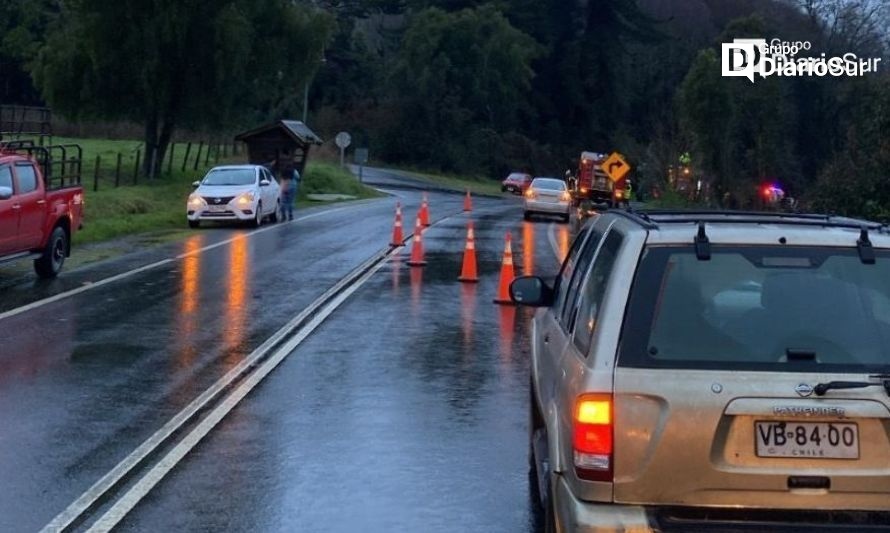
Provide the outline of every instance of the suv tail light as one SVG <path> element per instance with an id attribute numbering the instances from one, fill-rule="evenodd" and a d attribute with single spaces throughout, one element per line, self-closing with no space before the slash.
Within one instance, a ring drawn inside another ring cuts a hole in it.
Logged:
<path id="1" fill-rule="evenodd" d="M 574 410 L 573 451 L 575 471 L 577 476 L 582 479 L 594 481 L 612 481 L 613 473 L 613 398 L 611 394 L 586 394 L 578 397 Z"/>

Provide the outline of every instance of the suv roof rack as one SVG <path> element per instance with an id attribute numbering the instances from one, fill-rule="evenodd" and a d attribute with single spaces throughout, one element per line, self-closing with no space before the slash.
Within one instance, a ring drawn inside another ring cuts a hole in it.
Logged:
<path id="1" fill-rule="evenodd" d="M 647 229 L 657 229 L 660 224 L 681 223 L 736 223 L 759 224 L 779 224 L 862 229 L 883 230 L 887 229 L 886 225 L 876 222 L 866 220 L 830 215 L 807 213 L 792 213 L 724 210 L 639 210 L 629 211 L 621 209 L 607 211 L 629 219 Z"/>

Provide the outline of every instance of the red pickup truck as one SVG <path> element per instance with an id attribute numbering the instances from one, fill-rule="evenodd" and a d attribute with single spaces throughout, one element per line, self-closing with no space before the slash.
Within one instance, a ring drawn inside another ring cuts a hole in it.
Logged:
<path id="1" fill-rule="evenodd" d="M 70 252 L 72 234 L 81 227 L 84 201 L 80 178 L 82 151 L 78 145 L 37 146 L 27 141 L 0 142 L 0 263 L 20 259 L 34 259 L 34 268 L 41 278 L 52 278 L 58 274 Z"/>

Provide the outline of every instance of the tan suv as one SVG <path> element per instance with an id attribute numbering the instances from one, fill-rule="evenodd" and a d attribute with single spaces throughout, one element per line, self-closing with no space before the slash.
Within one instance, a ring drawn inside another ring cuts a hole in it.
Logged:
<path id="1" fill-rule="evenodd" d="M 610 211 L 589 221 L 579 232 L 552 288 L 542 278 L 519 277 L 510 288 L 518 304 L 544 307 L 533 320 L 530 425 L 530 476 L 548 531 L 865 531 L 890 529 L 890 230 L 878 224 L 839 217 L 750 213 Z"/>

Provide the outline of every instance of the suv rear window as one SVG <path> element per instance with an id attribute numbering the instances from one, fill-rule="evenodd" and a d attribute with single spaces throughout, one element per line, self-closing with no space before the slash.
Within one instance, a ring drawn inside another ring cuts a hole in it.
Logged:
<path id="1" fill-rule="evenodd" d="M 890 358 L 884 348 L 890 343 L 890 255 L 879 252 L 875 265 L 862 264 L 855 249 L 803 247 L 712 247 L 712 260 L 700 262 L 691 246 L 674 247 L 654 247 L 647 249 L 636 275 L 623 332 L 619 365 L 637 367 L 807 371 L 890 372 Z"/>

